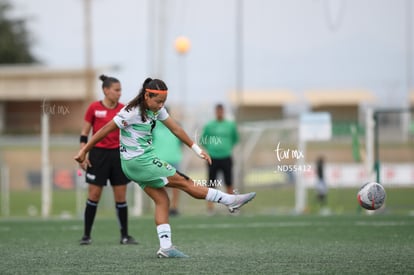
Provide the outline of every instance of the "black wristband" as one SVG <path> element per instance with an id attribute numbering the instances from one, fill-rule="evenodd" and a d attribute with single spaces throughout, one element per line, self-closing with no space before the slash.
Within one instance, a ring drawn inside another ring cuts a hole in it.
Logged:
<path id="1" fill-rule="evenodd" d="M 80 143 L 87 143 L 88 141 L 88 136 L 84 135 L 81 135 L 80 138 Z"/>

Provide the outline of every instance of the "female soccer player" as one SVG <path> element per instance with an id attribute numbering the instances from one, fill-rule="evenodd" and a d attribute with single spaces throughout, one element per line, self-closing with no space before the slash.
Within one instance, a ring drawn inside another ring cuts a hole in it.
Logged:
<path id="1" fill-rule="evenodd" d="M 113 190 L 116 210 L 121 235 L 120 244 L 137 244 L 133 237 L 128 235 L 128 210 L 126 200 L 126 195 L 127 185 L 130 181 L 124 174 L 121 167 L 119 148 L 119 130 L 114 128 L 114 131 L 109 132 L 104 139 L 94 145 L 87 158 L 81 164 L 82 169 L 86 170 L 86 181 L 88 184 L 88 198 L 86 204 L 84 215 L 84 234 L 80 242 L 81 245 L 87 245 L 91 243 L 91 232 L 103 188 L 109 180 Z M 81 133 L 80 140 L 80 148 L 84 147 L 87 142 L 90 131 L 95 133 L 116 115 L 125 105 L 118 102 L 121 95 L 121 84 L 117 78 L 101 75 L 102 85 L 103 92 L 105 96 L 103 100 L 91 103 L 86 112 L 85 119 Z"/>
<path id="2" fill-rule="evenodd" d="M 172 245 L 171 230 L 169 223 L 169 199 L 165 187 L 171 187 L 180 189 L 195 198 L 223 204 L 227 206 L 230 212 L 234 212 L 255 197 L 256 193 L 251 193 L 236 195 L 227 194 L 219 190 L 196 185 L 190 178 L 179 172 L 169 164 L 156 156 L 152 144 L 152 131 L 158 119 L 163 123 L 185 144 L 191 148 L 200 157 L 211 163 L 211 157 L 191 140 L 185 132 L 169 115 L 164 107 L 168 91 L 167 87 L 163 80 L 147 78 L 144 82 L 139 94 L 122 109 L 117 115 L 92 137 L 90 141 L 82 148 L 74 158 L 79 162 L 83 162 L 86 154 L 94 145 L 115 129 L 120 128 L 120 147 L 122 168 L 126 176 L 137 183 L 155 203 L 155 221 L 160 244 L 160 248 L 157 252 L 158 258 L 167 258 L 172 257 L 176 258 L 189 257 Z"/>

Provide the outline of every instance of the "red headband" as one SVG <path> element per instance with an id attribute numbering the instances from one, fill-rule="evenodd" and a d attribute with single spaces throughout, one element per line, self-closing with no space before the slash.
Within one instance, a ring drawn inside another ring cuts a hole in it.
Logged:
<path id="1" fill-rule="evenodd" d="M 168 90 L 159 90 L 149 89 L 145 89 L 147 93 L 148 92 L 158 94 L 167 94 Z"/>

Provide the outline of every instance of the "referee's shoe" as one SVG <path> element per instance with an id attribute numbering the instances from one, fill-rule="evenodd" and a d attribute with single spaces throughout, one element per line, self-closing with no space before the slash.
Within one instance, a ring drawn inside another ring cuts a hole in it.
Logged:
<path id="1" fill-rule="evenodd" d="M 135 245 L 139 243 L 133 238 L 134 237 L 127 235 L 129 236 L 125 236 L 121 237 L 120 242 L 120 244 L 125 244 L 123 245 L 131 244 L 135 244 Z"/>
<path id="2" fill-rule="evenodd" d="M 80 245 L 90 245 L 92 242 L 92 238 L 91 240 L 90 236 L 83 236 L 80 241 Z"/>

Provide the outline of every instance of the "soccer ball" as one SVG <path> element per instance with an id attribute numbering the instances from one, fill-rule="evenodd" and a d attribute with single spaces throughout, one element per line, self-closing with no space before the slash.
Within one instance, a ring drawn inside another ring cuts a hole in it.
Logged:
<path id="1" fill-rule="evenodd" d="M 384 203 L 385 202 L 386 194 L 385 190 L 382 185 L 376 182 L 368 182 L 361 187 L 357 195 L 357 199 L 360 205 L 364 208 L 368 210 L 375 210 L 381 207 Z"/>

